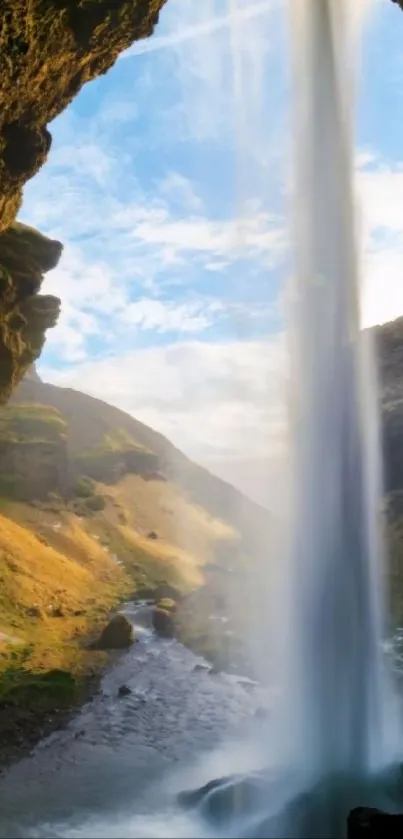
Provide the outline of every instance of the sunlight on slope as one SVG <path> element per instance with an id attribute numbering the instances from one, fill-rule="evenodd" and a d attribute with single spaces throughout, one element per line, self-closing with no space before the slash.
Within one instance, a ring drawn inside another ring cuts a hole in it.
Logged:
<path id="1" fill-rule="evenodd" d="M 180 488 L 168 481 L 154 480 L 147 480 L 137 475 L 126 475 L 115 487 L 102 488 L 121 504 L 127 519 L 127 525 L 135 530 L 140 535 L 145 535 L 154 530 L 158 536 L 158 545 L 162 539 L 167 548 L 174 546 L 181 549 L 184 557 L 190 554 L 194 564 L 203 564 L 214 560 L 216 547 L 223 542 L 231 542 L 240 538 L 235 529 L 221 520 L 210 515 L 206 510 L 192 502 Z"/>
<path id="2" fill-rule="evenodd" d="M 39 537 L 27 528 L 1 515 L 0 520 L 0 628 L 2 639 L 0 666 L 7 663 L 6 650 L 10 639 L 17 650 L 19 644 L 32 646 L 28 664 L 31 668 L 45 669 L 53 667 L 63 667 L 80 668 L 86 656 L 84 649 L 80 649 L 79 639 L 102 619 L 118 599 L 128 593 L 129 581 L 123 569 L 115 564 L 96 543 L 89 545 L 90 539 L 84 534 L 79 535 L 75 527 L 72 536 L 88 548 L 86 563 L 77 561 L 45 543 L 43 537 Z"/>

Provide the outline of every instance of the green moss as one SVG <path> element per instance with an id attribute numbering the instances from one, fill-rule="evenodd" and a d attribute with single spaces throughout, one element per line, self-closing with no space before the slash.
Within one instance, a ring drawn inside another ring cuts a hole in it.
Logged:
<path id="1" fill-rule="evenodd" d="M 89 460 L 96 459 L 109 454 L 131 452 L 147 453 L 152 454 L 150 449 L 134 440 L 128 432 L 123 429 L 118 429 L 115 431 L 111 431 L 93 446 L 89 449 L 80 455 L 80 460 L 84 461 Z"/>
<path id="2" fill-rule="evenodd" d="M 80 498 L 88 498 L 94 493 L 95 485 L 93 481 L 89 478 L 85 476 L 81 476 L 76 479 L 74 484 L 73 491 L 74 495 Z"/>
<path id="3" fill-rule="evenodd" d="M 15 497 L 18 493 L 18 481 L 15 475 L 0 474 L 0 496 L 3 500 L 7 499 L 11 499 Z"/>
<path id="4" fill-rule="evenodd" d="M 176 611 L 177 606 L 176 602 L 172 599 L 167 597 L 163 597 L 165 598 L 160 599 L 157 604 L 157 608 L 165 611 L 168 612 L 172 613 Z"/>
<path id="5" fill-rule="evenodd" d="M 26 404 L 4 406 L 0 410 L 0 443 L 27 443 L 31 444 L 44 441 L 54 441 L 61 438 L 65 438 L 67 434 L 67 424 L 58 411 L 50 406 Z"/>
<path id="6" fill-rule="evenodd" d="M 96 512 L 100 512 L 105 508 L 106 504 L 105 498 L 101 495 L 95 494 L 86 499 L 85 504 L 91 511 Z"/>
<path id="7" fill-rule="evenodd" d="M 48 706 L 52 708 L 57 704 L 58 706 L 71 704 L 80 689 L 80 681 L 68 671 L 56 669 L 41 673 L 37 673 L 26 670 L 23 666 L 13 665 L 0 674 L 0 707 L 15 706 L 37 710 Z"/>

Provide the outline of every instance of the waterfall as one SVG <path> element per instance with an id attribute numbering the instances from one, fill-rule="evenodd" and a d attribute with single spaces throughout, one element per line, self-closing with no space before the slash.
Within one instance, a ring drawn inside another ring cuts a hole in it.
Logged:
<path id="1" fill-rule="evenodd" d="M 293 390 L 292 438 L 293 442 L 293 510 L 291 542 L 292 628 L 290 636 L 289 725 L 295 759 L 315 778 L 346 772 L 361 775 L 367 772 L 382 759 L 382 617 L 381 588 L 382 544 L 380 524 L 380 475 L 376 392 L 371 354 L 360 333 L 359 308 L 359 266 L 353 182 L 354 35 L 348 13 L 349 0 L 291 0 L 294 97 L 294 275 L 290 305 L 290 350 Z"/>

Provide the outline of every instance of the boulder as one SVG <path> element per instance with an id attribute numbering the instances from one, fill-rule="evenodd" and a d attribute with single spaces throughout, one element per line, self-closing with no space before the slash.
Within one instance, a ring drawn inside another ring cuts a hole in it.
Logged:
<path id="1" fill-rule="evenodd" d="M 118 692 L 118 698 L 123 698 L 131 694 L 132 692 L 130 688 L 126 685 L 124 684 L 119 687 Z"/>
<path id="2" fill-rule="evenodd" d="M 348 839 L 382 839 L 384 836 L 393 839 L 397 839 L 403 836 L 403 814 L 389 814 L 378 809 L 366 807 L 360 807 L 352 810 L 349 814 L 347 822 L 347 835 Z"/>
<path id="3" fill-rule="evenodd" d="M 103 650 L 124 649 L 129 647 L 135 641 L 132 625 L 125 615 L 119 614 L 113 617 L 103 631 L 96 645 L 96 649 Z"/>
<path id="4" fill-rule="evenodd" d="M 182 594 L 177 588 L 172 585 L 168 583 L 160 583 L 154 591 L 154 595 L 155 603 L 163 599 L 168 598 L 178 603 L 182 598 Z"/>
<path id="5" fill-rule="evenodd" d="M 216 825 L 228 823 L 240 815 L 244 817 L 254 813 L 262 799 L 267 793 L 267 778 L 259 773 L 252 773 L 248 776 L 238 775 L 228 776 L 213 780 L 199 788 L 182 792 L 178 796 L 178 802 L 185 808 L 190 809 L 197 808 L 200 814 L 210 822 Z"/>
<path id="6" fill-rule="evenodd" d="M 156 607 L 163 610 L 173 613 L 177 610 L 177 605 L 174 599 L 167 597 L 165 597 L 157 602 Z"/>
<path id="7" fill-rule="evenodd" d="M 174 635 L 174 622 L 172 613 L 164 609 L 156 607 L 153 611 L 152 618 L 153 627 L 157 634 L 166 638 L 172 638 Z"/>

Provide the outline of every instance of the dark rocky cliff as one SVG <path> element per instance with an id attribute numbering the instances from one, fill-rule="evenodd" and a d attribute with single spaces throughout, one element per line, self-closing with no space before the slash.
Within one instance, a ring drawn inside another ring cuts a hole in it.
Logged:
<path id="1" fill-rule="evenodd" d="M 5 402 L 27 368 L 40 354 L 45 338 L 46 329 L 54 325 L 58 317 L 59 301 L 55 298 L 38 294 L 44 273 L 55 266 L 61 254 L 61 244 L 47 239 L 35 231 L 14 224 L 21 202 L 23 186 L 45 162 L 51 143 L 51 137 L 47 126 L 71 101 L 85 83 L 106 72 L 115 62 L 119 54 L 135 41 L 151 34 L 165 0 L 0 0 L 0 404 Z"/>
<path id="2" fill-rule="evenodd" d="M 9 227 L 14 220 L 20 205 L 23 186 L 39 169 L 45 161 L 51 144 L 51 137 L 47 126 L 71 101 L 85 83 L 104 73 L 113 65 L 120 53 L 135 41 L 151 34 L 165 0 L 0 0 L 0 230 Z"/>
<path id="3" fill-rule="evenodd" d="M 403 491 L 403 317 L 375 329 L 376 342 L 379 361 L 379 373 L 382 390 L 382 425 L 384 460 L 384 473 L 385 489 L 387 493 Z"/>
<path id="4" fill-rule="evenodd" d="M 15 222 L 9 229 L 0 234 L 0 405 L 7 401 L 12 391 L 21 379 L 28 368 L 41 352 L 45 339 L 45 331 L 56 324 L 59 312 L 60 301 L 51 295 L 39 295 L 44 273 L 54 268 L 58 261 L 62 250 L 61 244 L 42 235 L 28 226 Z"/>
<path id="5" fill-rule="evenodd" d="M 67 448 L 66 424 L 58 411 L 47 406 L 33 405 L 25 405 L 16 407 L 8 406 L 0 410 L 0 495 L 21 500 L 44 499 L 51 493 L 64 495 L 69 491 L 71 482 Z"/>

